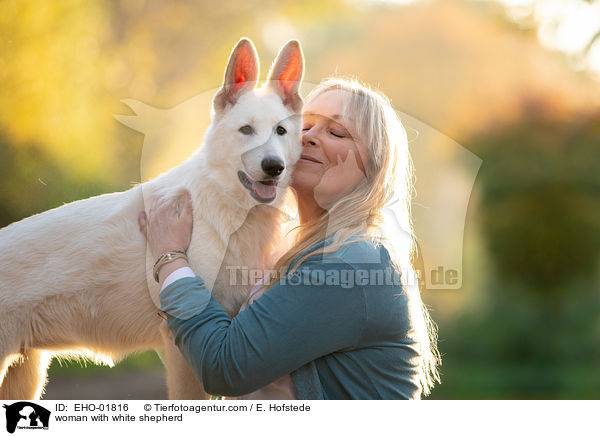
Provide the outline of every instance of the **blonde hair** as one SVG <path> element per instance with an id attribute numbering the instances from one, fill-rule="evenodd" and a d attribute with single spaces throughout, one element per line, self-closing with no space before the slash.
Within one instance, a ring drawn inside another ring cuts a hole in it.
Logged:
<path id="1" fill-rule="evenodd" d="M 275 264 L 273 269 L 276 273 L 262 286 L 268 289 L 278 281 L 277 272 L 292 273 L 308 258 L 315 255 L 334 252 L 344 245 L 364 240 L 370 240 L 385 247 L 390 254 L 392 265 L 400 274 L 404 290 L 408 293 L 411 306 L 411 315 L 421 350 L 421 363 L 419 367 L 420 384 L 424 395 L 428 395 L 435 382 L 440 381 L 437 369 L 440 359 L 437 350 L 437 331 L 420 296 L 418 283 L 411 261 L 415 254 L 416 246 L 410 215 L 413 186 L 413 170 L 405 129 L 386 96 L 353 78 L 332 77 L 323 81 L 310 92 L 305 100 L 310 101 L 328 91 L 341 91 L 344 106 L 342 116 L 353 121 L 357 138 L 353 138 L 366 145 L 368 158 L 365 164 L 366 176 L 352 192 L 336 200 L 328 210 L 314 220 L 296 227 L 295 244 Z M 384 206 L 393 198 L 401 202 L 395 216 L 404 236 L 401 241 L 391 241 L 384 236 L 385 221 Z M 333 242 L 326 247 L 305 254 L 289 269 L 291 262 L 320 241 L 333 235 Z M 361 237 L 348 242 L 351 236 Z"/>

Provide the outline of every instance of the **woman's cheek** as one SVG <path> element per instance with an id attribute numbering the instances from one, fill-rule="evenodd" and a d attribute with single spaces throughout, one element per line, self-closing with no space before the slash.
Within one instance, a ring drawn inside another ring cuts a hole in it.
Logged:
<path id="1" fill-rule="evenodd" d="M 343 180 L 335 176 L 331 173 L 326 173 L 315 187 L 314 192 L 315 200 L 320 207 L 327 210 L 337 198 L 344 194 L 345 187 Z"/>

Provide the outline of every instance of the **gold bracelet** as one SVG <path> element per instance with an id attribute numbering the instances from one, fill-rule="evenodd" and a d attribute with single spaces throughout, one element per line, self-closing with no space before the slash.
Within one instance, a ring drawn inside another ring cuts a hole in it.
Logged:
<path id="1" fill-rule="evenodd" d="M 160 256 L 155 263 L 153 267 L 153 275 L 156 281 L 159 282 L 159 271 L 161 267 L 169 263 L 178 259 L 182 258 L 188 261 L 186 253 L 182 251 L 177 250 L 173 251 L 170 251 Z"/>

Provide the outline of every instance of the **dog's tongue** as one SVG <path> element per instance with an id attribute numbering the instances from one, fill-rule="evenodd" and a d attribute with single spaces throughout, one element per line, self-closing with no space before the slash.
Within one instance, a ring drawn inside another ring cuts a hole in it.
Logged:
<path id="1" fill-rule="evenodd" d="M 276 188 L 275 185 L 267 185 L 260 182 L 254 181 L 252 185 L 252 187 L 254 191 L 259 196 L 264 199 L 269 199 L 273 197 L 274 197 Z"/>

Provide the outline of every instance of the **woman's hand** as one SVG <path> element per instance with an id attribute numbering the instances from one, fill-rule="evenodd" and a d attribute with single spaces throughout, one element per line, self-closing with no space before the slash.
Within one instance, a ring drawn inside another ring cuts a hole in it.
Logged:
<path id="1" fill-rule="evenodd" d="M 147 215 L 143 210 L 139 215 L 138 220 L 140 230 L 146 237 L 150 249 L 154 259 L 169 251 L 187 251 L 190 243 L 192 230 L 193 220 L 191 200 L 190 194 L 186 190 L 186 194 L 173 199 L 156 198 L 153 202 Z"/>

